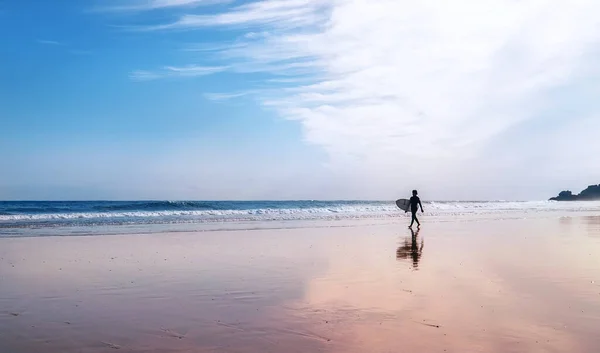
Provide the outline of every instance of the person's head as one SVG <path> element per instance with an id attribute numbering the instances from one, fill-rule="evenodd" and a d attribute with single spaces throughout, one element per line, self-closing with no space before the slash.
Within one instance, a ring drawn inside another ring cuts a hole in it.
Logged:
<path id="1" fill-rule="evenodd" d="M 413 196 L 417 196 L 418 193 L 417 190 L 412 190 L 412 192 Z"/>

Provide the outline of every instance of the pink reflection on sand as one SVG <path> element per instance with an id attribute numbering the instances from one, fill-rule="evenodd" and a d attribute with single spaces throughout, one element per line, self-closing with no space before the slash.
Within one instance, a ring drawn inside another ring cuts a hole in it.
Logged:
<path id="1" fill-rule="evenodd" d="M 566 229 L 558 219 L 511 220 L 428 223 L 415 236 L 402 225 L 390 225 L 199 233 L 57 238 L 0 239 L 0 347 L 13 352 L 348 352 L 416 351 L 421 352 L 592 352 L 600 346 L 600 285 L 600 275 L 598 231 L 593 220 L 575 218 Z"/>

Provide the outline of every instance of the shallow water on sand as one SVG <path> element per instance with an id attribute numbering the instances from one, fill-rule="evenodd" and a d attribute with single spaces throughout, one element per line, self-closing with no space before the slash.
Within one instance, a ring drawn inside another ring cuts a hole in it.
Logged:
<path id="1" fill-rule="evenodd" d="M 600 216 L 567 216 L 552 218 L 445 222 L 425 224 L 414 236 L 404 223 L 373 225 L 349 222 L 346 227 L 326 227 L 282 229 L 85 237 L 0 238 L 0 352 L 357 352 L 600 352 Z"/>

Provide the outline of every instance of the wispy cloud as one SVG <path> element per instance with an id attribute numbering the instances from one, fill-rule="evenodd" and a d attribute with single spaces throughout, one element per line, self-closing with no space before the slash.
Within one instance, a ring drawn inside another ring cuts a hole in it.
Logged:
<path id="1" fill-rule="evenodd" d="M 207 66 L 202 66 L 190 65 L 188 66 L 182 67 L 166 66 L 165 69 L 166 71 L 179 76 L 186 76 L 190 77 L 201 76 L 212 74 L 218 72 L 223 71 L 227 68 L 222 66 L 213 67 Z"/>
<path id="2" fill-rule="evenodd" d="M 71 47 L 69 44 L 62 42 L 51 40 L 46 40 L 38 39 L 37 42 L 38 43 L 42 45 L 62 47 L 63 49 L 61 50 L 67 50 L 68 53 L 75 55 L 91 55 L 92 51 L 88 50 L 74 49 L 68 49 Z"/>
<path id="3" fill-rule="evenodd" d="M 542 121 L 550 108 L 562 110 L 574 103 L 569 95 L 557 96 L 556 91 L 587 92 L 590 80 L 600 80 L 600 74 L 595 68 L 600 40 L 600 31 L 596 14 L 600 12 L 600 3 L 594 0 L 580 0 L 570 3 L 559 0 L 518 2 L 510 0 L 454 1 L 436 0 L 423 2 L 403 0 L 263 0 L 253 2 L 211 15 L 186 14 L 173 22 L 146 27 L 151 30 L 210 28 L 247 30 L 231 45 L 214 44 L 213 51 L 230 69 L 241 74 L 261 72 L 268 76 L 261 84 L 276 86 L 286 83 L 286 90 L 264 90 L 256 95 L 262 104 L 276 110 L 281 116 L 299 121 L 303 125 L 307 141 L 323 147 L 330 153 L 332 165 L 342 169 L 365 170 L 374 175 L 394 175 L 412 165 L 411 172 L 401 174 L 404 179 L 432 178 L 443 170 L 448 179 L 461 183 L 478 181 L 478 177 L 497 178 L 488 172 L 498 167 L 497 157 L 507 150 L 514 151 L 514 158 L 501 159 L 506 171 L 530 157 L 529 167 L 541 170 L 554 162 L 551 157 L 531 159 L 543 153 L 543 145 L 532 146 L 526 142 L 533 136 L 551 139 L 549 129 L 528 130 L 531 121 Z M 586 102 L 585 108 L 552 123 L 566 128 L 600 113 L 599 105 Z M 578 141 L 577 147 L 564 141 L 552 141 L 577 156 L 584 141 Z M 509 140 L 520 130 L 527 138 Z M 387 178 L 393 186 L 398 180 Z"/>
<path id="4" fill-rule="evenodd" d="M 213 15 L 196 15 L 188 14 L 183 16 L 178 20 L 172 23 L 145 27 L 140 29 L 149 30 L 186 29 L 214 26 L 240 26 L 244 27 L 257 26 L 271 26 L 279 29 L 286 28 L 299 28 L 316 24 L 327 18 L 327 10 L 331 7 L 329 1 L 321 0 L 267 0 L 265 1 L 259 1 L 235 7 L 228 12 L 220 13 Z"/>
<path id="5" fill-rule="evenodd" d="M 47 45 L 59 46 L 63 46 L 64 44 L 60 42 L 52 40 L 45 40 L 39 39 L 36 41 L 40 44 Z"/>
<path id="6" fill-rule="evenodd" d="M 136 0 L 126 0 L 124 1 L 120 1 L 116 4 L 111 6 L 99 6 L 94 8 L 93 11 L 106 12 L 121 12 L 144 11 L 175 8 L 189 8 L 194 7 L 228 3 L 229 3 L 235 0 L 148 0 L 144 1 Z"/>
<path id="7" fill-rule="evenodd" d="M 159 74 L 154 72 L 142 70 L 135 70 L 137 71 L 132 71 L 129 76 L 131 80 L 138 81 L 149 81 L 159 79 L 163 77 Z"/>
<path id="8" fill-rule="evenodd" d="M 165 66 L 162 70 L 155 71 L 137 70 L 130 73 L 130 78 L 135 81 L 148 81 L 167 78 L 177 78 L 205 76 L 226 70 L 226 67 L 212 66 L 202 66 L 191 65 L 183 67 Z"/>
<path id="9" fill-rule="evenodd" d="M 214 101 L 224 101 L 242 97 L 258 93 L 260 91 L 254 90 L 251 90 L 243 92 L 225 93 L 205 93 L 204 96 L 208 99 Z"/>

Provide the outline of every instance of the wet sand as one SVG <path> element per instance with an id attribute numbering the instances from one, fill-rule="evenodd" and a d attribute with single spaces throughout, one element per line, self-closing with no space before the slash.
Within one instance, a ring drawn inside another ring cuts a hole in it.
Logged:
<path id="1" fill-rule="evenodd" d="M 89 352 L 600 352 L 600 217 L 572 215 L 544 219 L 482 220 L 459 219 L 452 222 L 426 222 L 414 238 L 404 220 L 377 225 L 327 223 L 332 227 L 74 237 L 48 237 L 0 239 L 0 353 Z"/>

